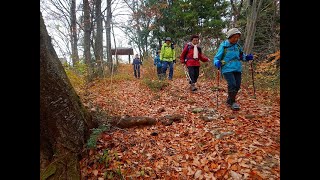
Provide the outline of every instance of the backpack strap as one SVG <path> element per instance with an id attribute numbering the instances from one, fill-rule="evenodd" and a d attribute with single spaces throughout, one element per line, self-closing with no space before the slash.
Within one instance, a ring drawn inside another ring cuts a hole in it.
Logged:
<path id="1" fill-rule="evenodd" d="M 186 45 L 188 46 L 185 56 L 184 60 L 185 58 L 185 62 L 190 59 L 194 59 L 192 58 L 187 58 L 188 51 L 191 49 L 191 45 L 189 44 Z M 197 47 L 199 53 L 201 53 L 201 47 Z"/>

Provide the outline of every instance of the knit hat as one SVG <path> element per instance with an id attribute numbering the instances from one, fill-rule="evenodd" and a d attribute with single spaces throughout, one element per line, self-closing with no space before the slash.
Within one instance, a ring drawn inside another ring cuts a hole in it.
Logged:
<path id="1" fill-rule="evenodd" d="M 228 40 L 232 35 L 239 34 L 241 35 L 241 33 L 237 28 L 234 28 L 230 29 L 226 34 Z"/>
<path id="2" fill-rule="evenodd" d="M 165 41 L 171 41 L 171 38 L 170 37 L 166 37 Z"/>

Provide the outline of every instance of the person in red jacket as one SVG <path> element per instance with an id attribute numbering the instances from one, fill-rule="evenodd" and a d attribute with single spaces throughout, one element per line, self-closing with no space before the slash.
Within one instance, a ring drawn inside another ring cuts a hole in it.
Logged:
<path id="1" fill-rule="evenodd" d="M 188 68 L 189 75 L 191 80 L 189 83 L 190 83 L 190 87 L 191 91 L 196 91 L 197 89 L 197 87 L 195 85 L 199 76 L 199 72 L 200 64 L 199 60 L 206 62 L 210 61 L 209 58 L 202 54 L 201 49 L 198 45 L 199 41 L 199 36 L 197 35 L 192 35 L 190 40 L 192 41 L 190 42 L 188 42 L 185 46 L 180 56 L 180 62 Z"/>

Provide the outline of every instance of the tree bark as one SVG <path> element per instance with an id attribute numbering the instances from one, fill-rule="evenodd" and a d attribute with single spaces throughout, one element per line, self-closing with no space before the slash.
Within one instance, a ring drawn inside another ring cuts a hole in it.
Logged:
<path id="1" fill-rule="evenodd" d="M 112 63 L 113 65 L 111 50 L 111 21 L 112 17 L 111 10 L 111 0 L 107 0 L 107 13 L 106 20 L 105 25 L 106 23 L 106 41 L 107 57 L 107 65 L 111 73 Z"/>
<path id="2" fill-rule="evenodd" d="M 79 60 L 79 58 L 77 44 L 78 40 L 77 33 L 76 13 L 76 0 L 71 0 L 71 33 L 72 39 L 71 37 L 72 54 L 72 61 L 73 67 Z"/>
<path id="3" fill-rule="evenodd" d="M 253 0 L 252 3 L 252 5 L 249 4 L 249 15 L 247 16 L 246 35 L 244 47 L 244 51 L 246 54 L 251 53 L 254 43 L 255 34 L 256 30 L 256 23 L 258 16 L 258 12 L 260 11 L 263 0 Z"/>
<path id="4" fill-rule="evenodd" d="M 84 51 L 85 63 L 87 64 L 88 68 L 88 81 L 92 81 L 91 80 L 93 73 L 93 63 L 91 59 L 90 44 L 91 25 L 90 20 L 90 10 L 89 1 L 87 0 L 83 0 L 84 19 Z"/>
<path id="5" fill-rule="evenodd" d="M 53 47 L 40 11 L 40 167 L 41 171 L 40 175 L 42 179 L 80 179 L 79 163 L 80 158 L 79 154 L 90 134 L 89 130 L 97 126 L 96 122 L 94 122 L 91 116 L 84 107 L 72 86 L 56 53 Z"/>
<path id="6" fill-rule="evenodd" d="M 98 75 L 101 76 L 102 76 L 103 72 L 102 73 L 103 61 L 103 23 L 103 18 L 101 12 L 101 0 L 96 0 L 96 9 L 95 14 L 97 21 L 97 31 L 95 40 L 96 60 L 98 68 Z"/>

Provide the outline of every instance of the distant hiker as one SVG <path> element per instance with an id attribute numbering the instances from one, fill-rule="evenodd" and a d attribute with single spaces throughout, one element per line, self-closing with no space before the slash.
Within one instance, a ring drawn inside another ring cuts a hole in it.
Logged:
<path id="1" fill-rule="evenodd" d="M 241 32 L 236 28 L 231 28 L 226 34 L 227 40 L 223 41 L 220 45 L 218 50 L 213 60 L 213 64 L 219 69 L 221 69 L 223 75 L 227 82 L 228 86 L 228 93 L 227 104 L 234 110 L 239 110 L 240 106 L 236 102 L 236 96 L 240 88 L 241 84 L 242 62 L 241 64 L 240 60 L 244 61 L 248 61 L 253 60 L 253 54 L 247 54 L 249 55 L 244 54 L 242 49 L 238 42 L 241 35 Z"/>
<path id="2" fill-rule="evenodd" d="M 161 78 L 162 68 L 162 62 L 161 64 L 159 53 L 162 51 L 158 50 L 156 53 L 156 55 L 154 59 L 154 65 L 156 66 L 157 70 L 157 75 L 159 79 Z"/>
<path id="3" fill-rule="evenodd" d="M 136 54 L 134 60 L 133 58 L 133 62 L 132 64 L 134 68 L 134 75 L 136 78 L 140 78 L 140 65 L 142 65 L 142 63 L 140 59 L 138 54 Z"/>
<path id="4" fill-rule="evenodd" d="M 174 46 L 171 45 L 171 38 L 169 37 L 167 37 L 161 48 L 160 56 L 160 60 L 162 63 L 162 79 L 166 78 L 166 71 L 169 65 L 169 74 L 168 79 L 171 80 L 172 80 L 173 76 L 173 60 L 175 60 L 175 54 Z"/>
<path id="5" fill-rule="evenodd" d="M 202 54 L 201 47 L 200 48 L 198 44 L 199 42 L 199 36 L 197 35 L 192 35 L 190 40 L 192 41 L 190 42 L 188 42 L 185 46 L 180 56 L 180 62 L 188 68 L 188 72 L 191 80 L 189 82 L 191 91 L 196 91 L 197 89 L 197 87 L 195 85 L 199 76 L 200 63 L 199 60 L 206 62 L 211 61 L 206 56 Z"/>

